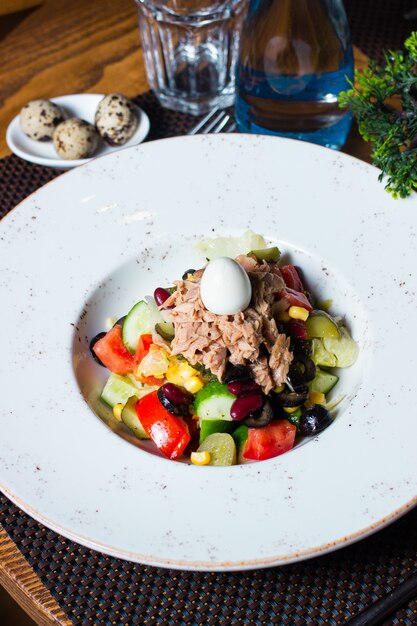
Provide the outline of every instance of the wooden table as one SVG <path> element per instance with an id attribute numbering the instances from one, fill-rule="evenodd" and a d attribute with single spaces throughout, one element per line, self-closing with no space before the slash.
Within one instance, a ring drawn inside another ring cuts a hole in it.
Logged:
<path id="1" fill-rule="evenodd" d="M 117 90 L 130 97 L 148 90 L 139 38 L 134 0 L 98 0 L 91 2 L 84 0 L 37 0 L 43 4 L 12 16 L 0 17 L 0 38 L 2 22 L 9 20 L 14 27 L 0 43 L 0 158 L 10 153 L 5 141 L 5 131 L 8 124 L 26 102 L 35 98 L 46 98 L 72 93 L 106 93 Z"/>
<path id="2" fill-rule="evenodd" d="M 117 90 L 131 97 L 148 90 L 138 32 L 133 0 L 96 0 L 92 2 L 84 0 L 7 0 L 0 7 L 0 129 L 0 159 L 10 153 L 5 141 L 5 131 L 8 124 L 26 102 L 35 98 L 46 98 L 76 92 L 106 93 Z M 0 582 L 37 623 L 44 626 L 52 624 L 70 625 L 70 622 L 6 533 L 0 527 Z M 369 162 L 369 148 L 361 139 L 354 127 L 349 137 L 345 151 Z M 355 50 L 356 66 L 362 66 L 367 59 L 360 51 Z M 14 7 L 22 10 L 15 14 L 1 15 Z"/>
<path id="3" fill-rule="evenodd" d="M 72 93 L 88 92 L 93 93 L 106 93 L 117 90 L 130 97 L 146 91 L 149 87 L 146 78 L 137 25 L 135 8 L 133 0 L 98 0 L 91 2 L 80 0 L 1 0 L 0 9 L 0 158 L 10 154 L 5 139 L 5 131 L 8 124 L 26 102 L 35 98 L 46 98 Z M 344 150 L 365 160 L 369 160 L 369 149 L 354 129 Z M 3 1 L 6 6 L 29 6 L 29 8 L 13 15 L 1 16 Z M 355 50 L 356 66 L 361 67 L 367 59 L 359 50 Z"/>

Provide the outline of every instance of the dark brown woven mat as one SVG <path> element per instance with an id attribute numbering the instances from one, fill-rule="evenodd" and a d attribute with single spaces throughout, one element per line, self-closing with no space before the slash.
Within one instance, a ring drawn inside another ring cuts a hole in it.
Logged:
<path id="1" fill-rule="evenodd" d="M 353 616 L 408 578 L 417 566 L 417 509 L 388 528 L 368 539 L 332 554 L 299 564 L 244 573 L 208 573 L 180 572 L 138 565 L 102 555 L 65 539 L 32 520 L 0 494 L 0 522 L 35 571 L 74 624 L 115 624 L 119 625 L 162 624 L 204 624 L 208 626 L 248 624 L 267 626 L 271 624 L 297 626 L 327 624 L 344 624 Z M 417 600 L 413 600 L 387 623 L 412 625 L 417 623 Z"/>
<path id="2" fill-rule="evenodd" d="M 98 624 L 114 625 L 165 624 L 204 624 L 208 626 L 248 624 L 259 626 L 272 624 L 298 626 L 328 624 L 334 625 L 343 624 L 377 599 L 394 589 L 417 569 L 417 509 L 373 537 L 332 554 L 294 565 L 244 573 L 207 573 L 179 572 L 138 565 L 102 555 L 72 542 L 49 530 L 23 513 L 0 493 L 0 523 L 64 611 L 75 625 Z M 378 57 L 382 46 L 397 48 L 414 25 L 403 21 L 402 14 L 417 5 L 411 0 L 346 0 L 354 41 L 365 53 Z M 30 164 L 12 156 L 0 161 L 0 217 L 5 214 L 29 194 L 59 174 L 55 171 Z M 151 115 L 152 131 L 148 140 L 182 134 L 195 123 L 195 119 L 161 109 L 150 93 L 138 97 L 137 102 Z M 417 624 L 417 598 L 396 613 L 386 624 Z"/>
<path id="3" fill-rule="evenodd" d="M 404 16 L 412 10 L 417 8 L 417 0 L 344 0 L 352 34 L 353 43 L 371 58 L 381 60 L 382 49 L 400 49 L 405 39 L 412 30 L 417 30 L 417 19 L 407 20 Z"/>

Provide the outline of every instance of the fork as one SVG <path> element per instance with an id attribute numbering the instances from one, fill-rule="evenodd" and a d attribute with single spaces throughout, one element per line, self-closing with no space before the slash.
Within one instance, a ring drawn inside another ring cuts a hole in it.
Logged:
<path id="1" fill-rule="evenodd" d="M 200 132 L 204 134 L 224 132 L 232 132 L 236 129 L 236 125 L 231 116 L 223 110 L 219 110 L 219 108 L 213 108 L 207 115 L 188 131 L 187 135 L 193 135 Z"/>

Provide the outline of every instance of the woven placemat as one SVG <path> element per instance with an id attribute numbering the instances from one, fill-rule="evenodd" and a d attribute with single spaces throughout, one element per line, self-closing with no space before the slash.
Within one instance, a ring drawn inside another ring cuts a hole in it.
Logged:
<path id="1" fill-rule="evenodd" d="M 394 589 L 417 569 L 417 509 L 374 536 L 335 553 L 294 565 L 242 573 L 207 573 L 181 572 L 138 565 L 103 555 L 78 545 L 49 530 L 22 512 L 0 493 L 0 523 L 74 625 L 96 624 L 117 625 L 162 624 L 204 624 L 208 626 L 246 624 L 260 626 L 272 624 L 297 626 L 328 624 L 334 625 L 343 624 L 377 599 Z M 376 58 L 382 47 L 398 48 L 412 27 L 412 23 L 403 24 L 402 14 L 417 5 L 411 0 L 370 0 L 366 3 L 356 0 L 346 0 L 355 45 Z M 19 202 L 42 185 L 58 176 L 59 172 L 27 163 L 14 156 L 0 160 L 0 216 L 4 215 Z M 137 103 L 150 115 L 152 130 L 148 140 L 183 134 L 195 123 L 195 118 L 162 110 L 151 93 L 137 97 Z M 410 626 L 417 623 L 417 598 L 396 613 L 386 624 L 405 624 Z M 368 10 L 375 10 L 375 19 L 364 13 L 364 4 Z M 376 33 L 373 39 L 369 35 L 370 31 Z"/>
<path id="2" fill-rule="evenodd" d="M 344 0 L 352 35 L 353 43 L 369 57 L 381 61 L 383 49 L 395 50 L 402 48 L 403 42 L 412 30 L 417 30 L 417 16 L 412 19 L 406 19 L 407 14 L 411 11 L 417 9 L 417 0 Z"/>
<path id="3" fill-rule="evenodd" d="M 74 625 L 99 624 L 133 625 L 150 624 L 203 624 L 207 626 L 251 624 L 258 626 L 266 626 L 270 624 L 296 626 L 328 624 L 343 625 L 352 617 L 407 579 L 417 566 L 417 509 L 388 528 L 368 539 L 332 554 L 294 565 L 239 573 L 209 573 L 181 572 L 138 565 L 103 555 L 78 545 L 54 533 L 27 516 L 0 494 L 0 521 L 11 538 Z M 397 612 L 387 624 L 404 624 L 411 626 L 417 623 L 417 599 Z"/>

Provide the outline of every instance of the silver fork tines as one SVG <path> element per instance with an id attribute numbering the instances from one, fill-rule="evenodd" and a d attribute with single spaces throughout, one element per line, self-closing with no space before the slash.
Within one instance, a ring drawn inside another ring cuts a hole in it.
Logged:
<path id="1" fill-rule="evenodd" d="M 188 132 L 189 135 L 193 135 L 200 132 L 204 134 L 224 132 L 232 132 L 236 129 L 236 125 L 229 114 L 224 111 L 220 111 L 216 108 L 212 110 L 189 131 Z"/>

